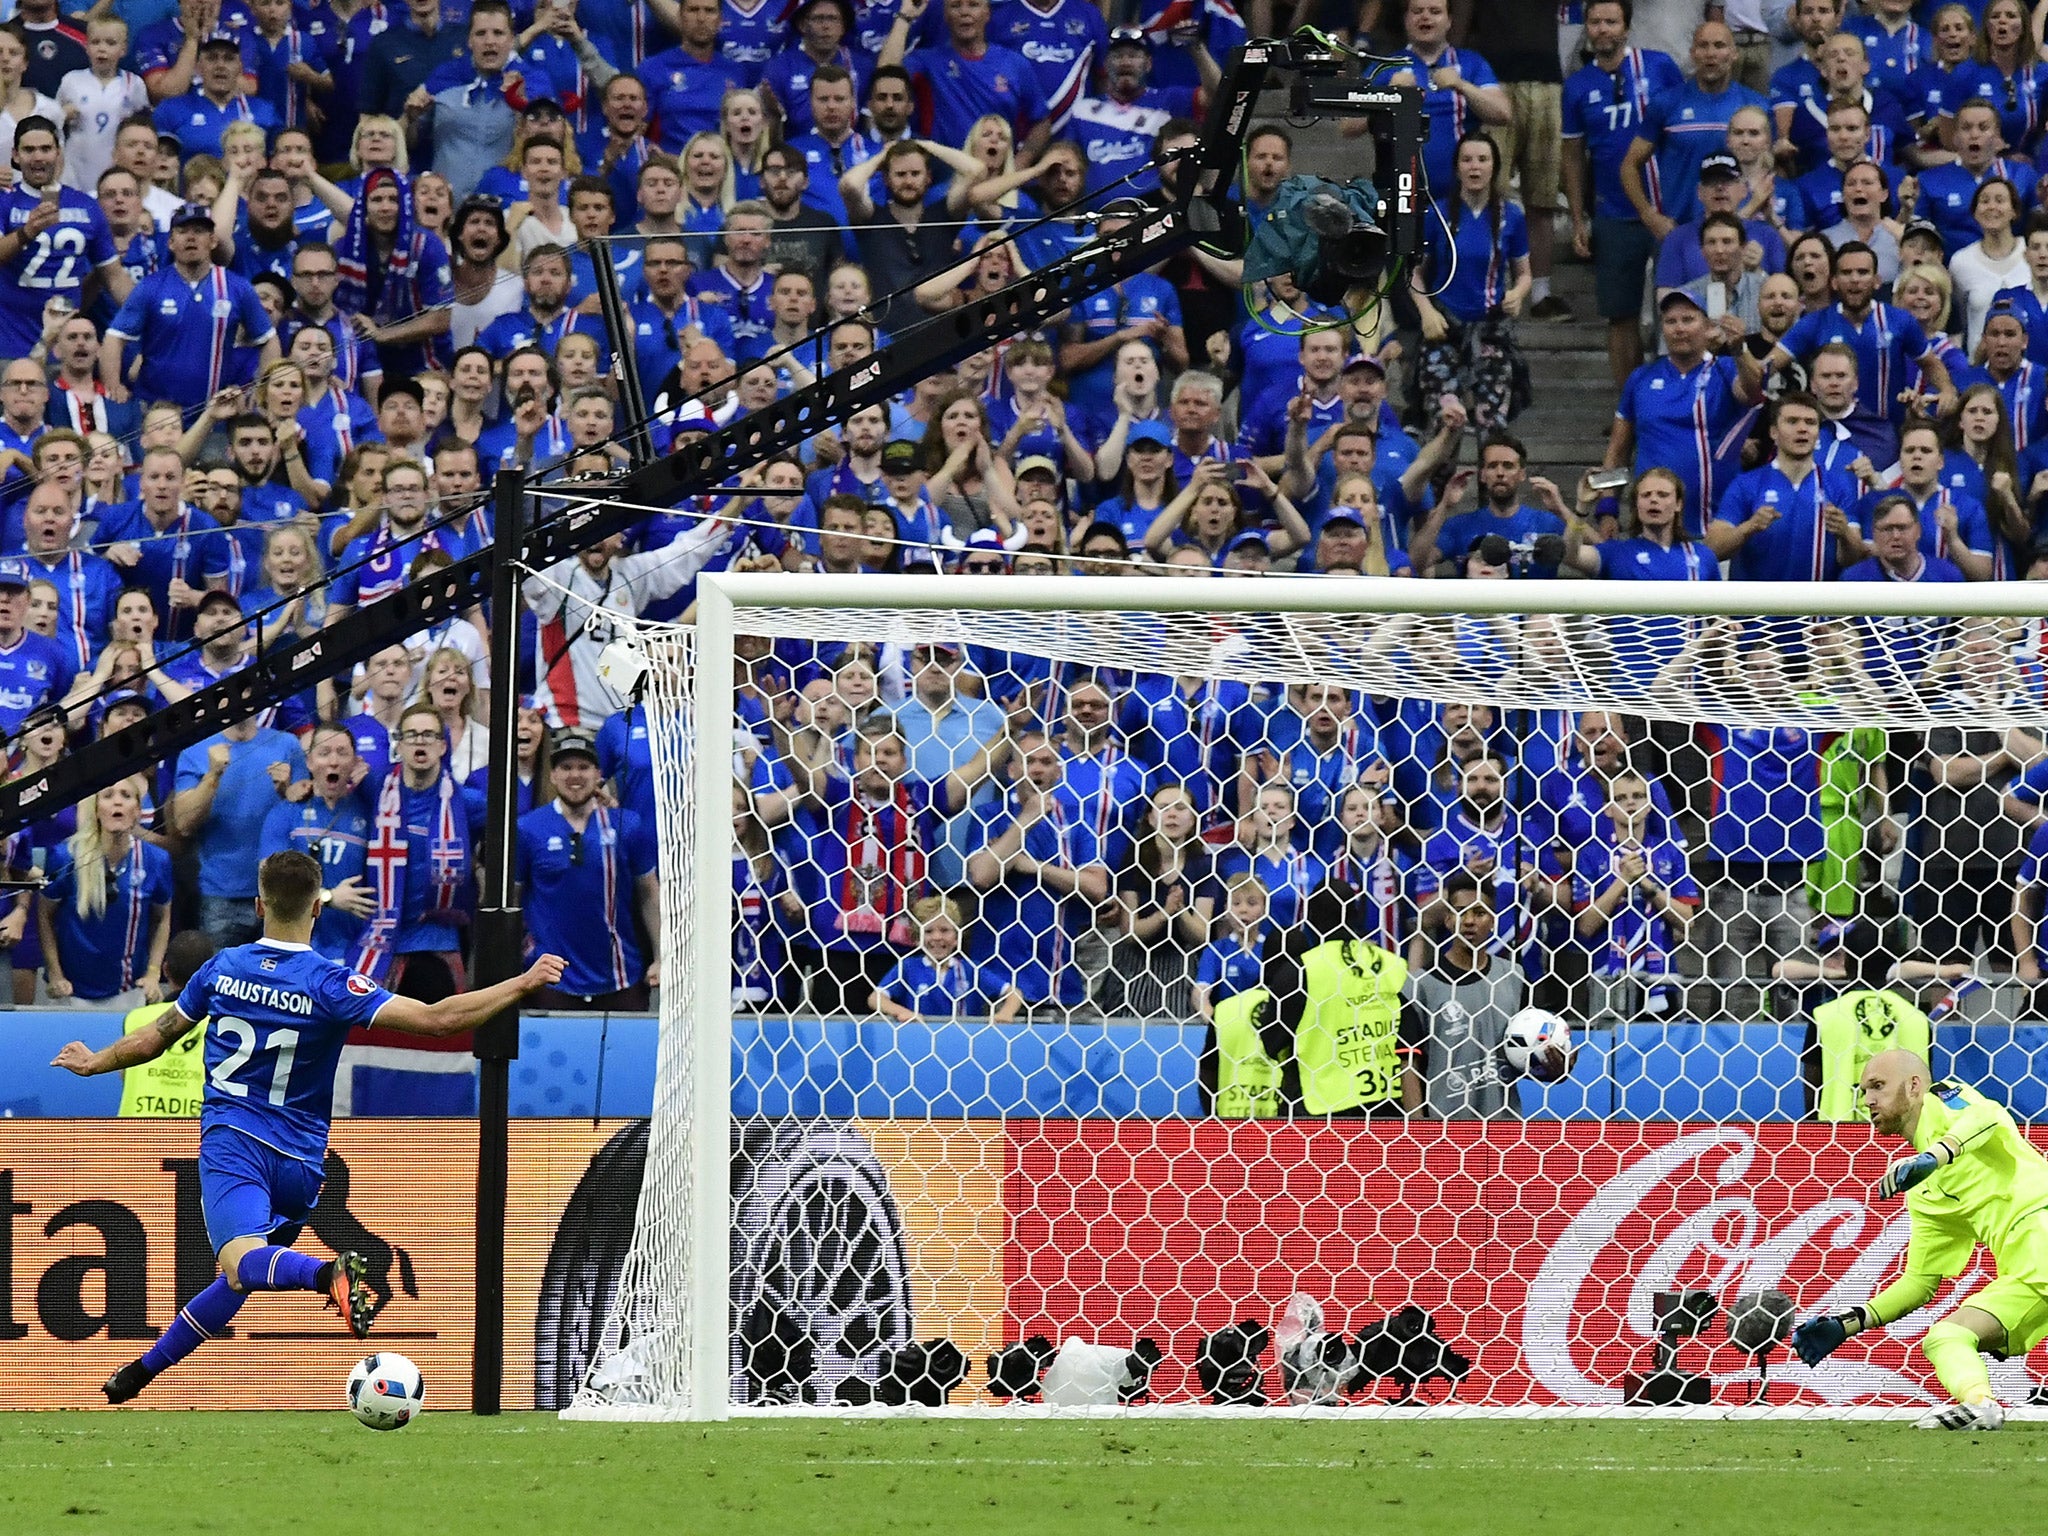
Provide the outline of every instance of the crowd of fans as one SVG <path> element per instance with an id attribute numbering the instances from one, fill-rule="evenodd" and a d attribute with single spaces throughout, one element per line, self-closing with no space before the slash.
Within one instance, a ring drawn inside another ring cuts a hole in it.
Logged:
<path id="1" fill-rule="evenodd" d="M 520 722 L 520 872 L 535 940 L 571 956 L 557 1004 L 632 1007 L 655 982 L 654 794 L 644 710 L 614 693 L 598 661 L 620 615 L 687 620 L 704 569 L 1480 579 L 1975 581 L 2048 576 L 2034 505 L 2048 490 L 2048 217 L 2036 194 L 2048 68 L 2024 7 L 1798 1 L 1779 36 L 1732 4 L 1645 3 L 1643 23 L 1692 37 L 1685 60 L 1632 44 L 1630 0 L 1487 6 L 1374 0 L 1330 21 L 1387 57 L 1376 76 L 1426 90 L 1429 252 L 1385 302 L 1353 315 L 1204 251 L 1136 276 L 720 488 L 692 496 L 528 582 L 526 614 L 459 617 L 23 834 L 10 858 L 50 882 L 0 919 L 17 1001 L 155 997 L 174 910 L 222 944 L 253 936 L 256 861 L 288 844 L 318 853 L 331 877 L 316 944 L 422 996 L 461 986 L 482 819 L 491 623 L 527 625 Z M 1141 7 L 1114 26 L 1090 0 L 796 0 L 335 3 L 22 0 L 0 36 L 0 537 L 0 722 L 25 773 L 491 542 L 490 476 L 516 466 L 561 497 L 627 463 L 617 377 L 630 354 L 665 449 L 886 349 L 891 336 L 1086 246 L 1169 193 L 1243 21 L 1220 0 Z M 734 785 L 735 1000 L 748 1007 L 934 1015 L 1088 1009 L 1206 1018 L 1328 879 L 1360 894 L 1359 927 L 1418 967 L 1503 968 L 1559 1004 L 1629 1018 L 1754 1012 L 1773 977 L 1838 975 L 1848 920 L 1906 912 L 1919 976 L 1953 983 L 1987 960 L 2035 980 L 2048 747 L 2032 733 L 1975 730 L 1966 711 L 2040 697 L 2034 634 L 1987 623 L 1697 627 L 1639 621 L 1613 665 L 1741 720 L 1818 697 L 1948 699 L 1958 724 L 1914 739 L 1520 712 L 1046 662 L 1006 650 L 744 643 Z M 1592 265 L 1619 399 L 1606 461 L 1568 491 L 1535 473 L 1509 425 L 1531 389 L 1517 328 L 1572 317 L 1550 280 L 1560 238 Z M 1392 622 L 1374 645 L 1483 679 L 1584 644 L 1569 624 L 1501 621 L 1448 631 Z M 1236 193 L 1259 220 L 1294 167 L 1287 129 L 1251 132 Z M 618 271 L 629 336 L 599 315 L 597 248 Z"/>

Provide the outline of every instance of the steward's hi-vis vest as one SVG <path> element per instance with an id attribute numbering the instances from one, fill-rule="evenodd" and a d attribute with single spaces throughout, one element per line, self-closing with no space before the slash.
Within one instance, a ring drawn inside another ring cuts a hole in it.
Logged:
<path id="1" fill-rule="evenodd" d="M 1822 1068 L 1817 1119 L 1824 1122 L 1868 1121 L 1869 1115 L 1857 1092 L 1861 1071 L 1873 1056 L 1888 1049 L 1902 1049 L 1927 1059 L 1931 1043 L 1931 1026 L 1927 1016 L 1911 1003 L 1890 990 L 1859 990 L 1846 993 L 1813 1010 Z"/>
<path id="2" fill-rule="evenodd" d="M 1218 1046 L 1217 1080 L 1214 1113 L 1219 1118 L 1274 1118 L 1282 1114 L 1281 1094 L 1282 1066 L 1265 1052 L 1258 1027 L 1271 1000 L 1264 988 L 1253 988 L 1234 995 L 1215 1006 L 1213 1020 Z"/>
<path id="3" fill-rule="evenodd" d="M 1303 957 L 1306 999 L 1294 1046 L 1305 1110 L 1314 1115 L 1327 1115 L 1398 1098 L 1402 1087 L 1398 1046 L 1401 994 L 1408 967 L 1398 955 L 1368 942 L 1354 939 L 1325 942 Z"/>
<path id="4" fill-rule="evenodd" d="M 208 1026 L 203 1020 L 172 1043 L 167 1051 L 155 1060 L 124 1069 L 119 1116 L 126 1118 L 190 1118 L 199 1116 L 204 1090 L 204 1044 Z M 151 1025 L 171 1007 L 170 1003 L 144 1005 L 129 1012 L 124 1018 L 123 1035 Z"/>

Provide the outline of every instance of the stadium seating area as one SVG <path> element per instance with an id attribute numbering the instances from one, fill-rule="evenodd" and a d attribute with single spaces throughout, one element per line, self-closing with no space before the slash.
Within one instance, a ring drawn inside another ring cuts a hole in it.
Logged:
<path id="1" fill-rule="evenodd" d="M 1181 255 L 759 467 L 529 581 L 523 614 L 470 612 L 17 836 L 6 862 L 48 880 L 0 914 L 15 1006 L 124 1009 L 163 997 L 172 933 L 251 939 L 258 860 L 288 846 L 321 858 L 330 891 L 315 947 L 423 998 L 466 987 L 487 762 L 518 752 L 521 872 L 532 939 L 571 960 L 550 1009 L 637 1013 L 658 984 L 654 785 L 645 709 L 614 693 L 597 659 L 623 618 L 690 621 L 696 576 L 722 570 L 1320 579 L 1995 582 L 2048 578 L 2048 214 L 2036 190 L 2048 69 L 2014 0 L 1926 17 L 1804 0 L 1778 36 L 1613 0 L 1554 10 L 1405 0 L 1338 18 L 1427 96 L 1428 256 L 1386 302 L 1356 316 L 1205 253 Z M 408 7 L 280 0 L 18 0 L 0 51 L 0 712 L 14 773 L 27 773 L 491 542 L 493 471 L 597 487 L 624 464 L 619 378 L 630 357 L 665 449 L 886 347 L 891 336 L 1110 233 L 1162 196 L 1245 22 L 1227 3 L 807 0 L 746 10 L 728 0 L 416 0 Z M 1194 1108 L 1214 1086 L 1204 1030 L 1329 882 L 1349 893 L 1352 930 L 1451 988 L 1486 977 L 1487 1000 L 1420 1005 L 1412 1044 L 1490 1040 L 1526 1001 L 1590 1026 L 1568 1084 L 1425 1102 L 1429 1113 L 1796 1114 L 1811 1010 L 1849 985 L 1897 986 L 1944 1025 L 2035 1018 L 2048 774 L 2039 622 L 1929 618 L 1794 629 L 1642 627 L 1638 662 L 1696 706 L 1686 723 L 1180 677 L 989 648 L 743 641 L 735 754 L 733 995 L 761 1104 L 895 1092 L 889 1062 L 940 1062 L 923 1103 L 1080 1115 L 1096 1091 L 1147 1114 Z M 1573 314 L 1553 267 L 1588 261 L 1617 397 L 1604 463 L 1559 486 L 1512 429 L 1533 391 L 1522 339 Z M 1445 641 L 1467 678 L 1509 677 L 1584 636 L 1535 619 L 1469 626 Z M 1295 169 L 1295 138 L 1277 124 L 1251 134 L 1238 195 L 1261 220 Z M 1808 731 L 1792 715 L 1813 700 L 1870 701 L 1926 730 Z M 596 249 L 618 270 L 629 336 L 598 313 Z M 2026 1027 L 1988 1052 L 1987 1076 L 2032 1076 Z M 489 740 L 490 688 L 520 691 L 518 741 Z M 520 675 L 491 678 L 488 634 L 522 625 Z M 1304 161 L 1351 167 L 1334 123 L 1302 143 Z"/>

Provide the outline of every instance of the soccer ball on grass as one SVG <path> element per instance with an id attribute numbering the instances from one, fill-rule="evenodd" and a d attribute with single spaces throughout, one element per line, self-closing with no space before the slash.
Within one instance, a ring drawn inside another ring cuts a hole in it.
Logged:
<path id="1" fill-rule="evenodd" d="M 1501 1045 L 1502 1056 L 1513 1071 L 1543 1083 L 1557 1082 L 1569 1072 L 1572 1054 L 1570 1026 L 1565 1019 L 1545 1009 L 1530 1007 L 1518 1011 L 1509 1021 Z"/>
<path id="2" fill-rule="evenodd" d="M 365 1357 L 351 1371 L 347 1385 L 347 1403 L 359 1422 L 374 1430 L 395 1430 L 403 1427 L 419 1413 L 423 1402 L 423 1381 L 420 1371 L 410 1359 L 392 1352 L 378 1352 Z"/>

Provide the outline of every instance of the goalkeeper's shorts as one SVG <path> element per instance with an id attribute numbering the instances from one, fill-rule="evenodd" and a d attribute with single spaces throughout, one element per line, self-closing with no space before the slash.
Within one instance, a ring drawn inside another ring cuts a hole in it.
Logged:
<path id="1" fill-rule="evenodd" d="M 2024 1356 L 2048 1339 L 2048 1222 L 2037 1217 L 2021 1238 L 1998 1257 L 1999 1274 L 1990 1283 L 1962 1300 L 1958 1305 L 1988 1312 L 2005 1325 L 2005 1345 L 2000 1353 L 2008 1359 Z"/>

